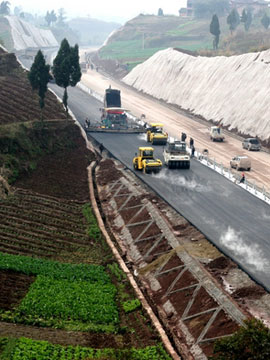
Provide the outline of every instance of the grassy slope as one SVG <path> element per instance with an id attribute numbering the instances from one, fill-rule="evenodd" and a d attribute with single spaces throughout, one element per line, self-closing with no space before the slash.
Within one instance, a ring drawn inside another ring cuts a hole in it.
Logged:
<path id="1" fill-rule="evenodd" d="M 209 33 L 209 27 L 211 19 L 187 19 L 174 16 L 166 16 L 160 17 L 152 15 L 141 15 L 126 23 L 124 27 L 110 38 L 107 45 L 100 50 L 100 55 L 102 59 L 113 59 L 128 65 L 129 70 L 139 63 L 144 61 L 158 51 L 170 47 L 175 47 L 193 51 L 198 51 L 211 56 L 213 36 Z M 242 22 L 238 27 L 235 33 L 231 35 L 226 21 L 226 17 L 219 18 L 221 31 L 220 42 L 220 49 L 219 54 L 230 55 L 252 51 L 270 47 L 269 32 L 264 29 L 260 22 L 262 16 L 254 18 L 249 32 L 245 32 Z"/>

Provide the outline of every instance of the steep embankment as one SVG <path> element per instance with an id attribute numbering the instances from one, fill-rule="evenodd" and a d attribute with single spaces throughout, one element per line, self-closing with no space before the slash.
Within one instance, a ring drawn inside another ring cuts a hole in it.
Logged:
<path id="1" fill-rule="evenodd" d="M 169 48 L 159 52 L 135 68 L 122 80 L 137 89 L 169 103 L 177 105 L 205 118 L 244 135 L 257 136 L 268 144 L 270 137 L 270 109 L 268 105 L 270 76 L 270 50 L 258 53 L 250 53 L 237 56 L 227 57 L 220 56 L 212 58 L 191 56 Z"/>
<path id="2" fill-rule="evenodd" d="M 17 50 L 21 50 L 30 47 L 45 47 L 58 46 L 58 43 L 54 36 L 50 30 L 40 29 L 29 23 L 15 16 L 6 16 L 6 20 L 7 19 L 11 28 L 11 33 L 13 41 L 13 49 Z"/>

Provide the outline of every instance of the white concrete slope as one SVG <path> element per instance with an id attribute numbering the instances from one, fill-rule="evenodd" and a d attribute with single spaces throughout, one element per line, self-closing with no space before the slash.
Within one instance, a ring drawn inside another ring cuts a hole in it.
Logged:
<path id="1" fill-rule="evenodd" d="M 21 19 L 16 16 L 6 16 L 6 18 L 9 22 L 15 50 L 21 50 L 25 49 L 29 47 L 33 47 L 33 48 L 58 46 L 58 43 L 52 32 L 48 30 L 38 28 L 31 24 Z"/>
<path id="2" fill-rule="evenodd" d="M 205 118 L 229 127 L 229 131 L 236 128 L 240 133 L 252 136 L 257 136 L 264 141 L 270 138 L 270 108 L 269 104 L 270 94 L 270 50 L 257 53 L 251 53 L 228 57 L 221 56 L 209 58 L 205 57 L 194 57 L 169 48 L 158 52 L 142 64 L 138 65 L 122 80 L 139 90 L 172 104 L 176 104 Z"/>

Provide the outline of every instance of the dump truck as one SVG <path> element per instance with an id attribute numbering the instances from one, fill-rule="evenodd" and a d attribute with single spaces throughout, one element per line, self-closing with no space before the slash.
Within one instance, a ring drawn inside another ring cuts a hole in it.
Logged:
<path id="1" fill-rule="evenodd" d="M 210 129 L 210 139 L 213 141 L 218 141 L 223 142 L 225 138 L 225 136 L 223 134 L 222 129 L 218 126 L 212 126 Z"/>
<path id="2" fill-rule="evenodd" d="M 190 156 L 186 149 L 186 143 L 182 141 L 176 141 L 172 142 L 167 142 L 167 144 L 163 151 L 164 161 L 165 165 L 167 165 L 169 169 L 189 169 L 190 167 Z"/>
<path id="3" fill-rule="evenodd" d="M 167 143 L 168 135 L 163 129 L 163 124 L 157 123 L 150 123 L 150 127 L 147 130 L 147 142 L 151 142 L 154 145 L 164 145 Z"/>
<path id="4" fill-rule="evenodd" d="M 139 147 L 139 154 L 135 153 L 135 157 L 133 159 L 133 166 L 134 170 L 140 170 L 144 172 L 145 173 L 157 173 L 161 170 L 162 166 L 162 163 L 160 159 L 155 159 L 154 156 L 154 148 L 150 147 Z"/>

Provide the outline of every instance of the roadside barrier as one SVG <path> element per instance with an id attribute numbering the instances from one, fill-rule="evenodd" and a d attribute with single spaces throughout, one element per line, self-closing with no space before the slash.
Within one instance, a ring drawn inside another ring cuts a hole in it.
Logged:
<path id="1" fill-rule="evenodd" d="M 222 163 L 218 163 L 214 158 L 210 158 L 208 153 L 207 155 L 204 150 L 200 151 L 195 151 L 194 157 L 204 165 L 224 176 L 229 180 L 241 187 L 247 191 L 248 191 L 253 195 L 270 205 L 270 190 L 268 191 L 262 186 L 257 185 L 255 181 L 251 182 L 246 179 L 244 183 L 240 183 L 241 175 L 232 172 L 230 167 L 225 167 Z"/>

